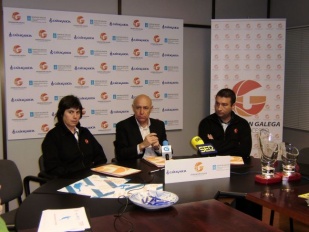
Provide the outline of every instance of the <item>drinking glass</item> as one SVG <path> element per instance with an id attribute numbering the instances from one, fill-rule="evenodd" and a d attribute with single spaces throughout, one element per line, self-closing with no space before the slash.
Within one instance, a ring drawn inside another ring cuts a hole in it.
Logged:
<path id="1" fill-rule="evenodd" d="M 261 160 L 262 176 L 267 179 L 274 177 L 275 169 L 274 165 L 278 157 L 279 149 L 279 145 L 275 140 L 273 134 L 268 131 L 264 129 L 261 129 L 259 133 L 259 142 L 261 153 Z"/>
<path id="2" fill-rule="evenodd" d="M 293 145 L 289 143 L 282 143 L 281 148 L 281 157 L 282 161 L 283 175 L 286 176 L 290 176 L 294 174 L 297 160 L 297 156 L 299 155 L 299 152 L 297 148 Z"/>

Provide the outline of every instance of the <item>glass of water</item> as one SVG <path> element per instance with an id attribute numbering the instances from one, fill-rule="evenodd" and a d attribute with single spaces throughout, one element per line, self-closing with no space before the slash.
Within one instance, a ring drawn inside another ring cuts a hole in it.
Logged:
<path id="1" fill-rule="evenodd" d="M 280 150 L 282 162 L 283 174 L 285 176 L 290 176 L 294 174 L 297 161 L 297 158 L 299 154 L 299 150 L 293 145 L 289 143 L 282 143 L 281 146 Z"/>
<path id="2" fill-rule="evenodd" d="M 273 134 L 268 131 L 264 129 L 261 129 L 259 133 L 259 142 L 261 153 L 261 160 L 262 176 L 267 179 L 274 177 L 275 169 L 274 165 L 278 157 L 279 149 L 279 145 L 275 140 Z"/>

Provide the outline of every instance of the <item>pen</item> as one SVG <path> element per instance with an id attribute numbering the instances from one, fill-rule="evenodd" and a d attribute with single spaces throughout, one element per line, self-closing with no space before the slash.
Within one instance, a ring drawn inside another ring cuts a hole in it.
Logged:
<path id="1" fill-rule="evenodd" d="M 150 174 L 166 169 L 164 168 L 160 168 L 162 169 L 158 169 L 150 171 L 149 174 Z"/>

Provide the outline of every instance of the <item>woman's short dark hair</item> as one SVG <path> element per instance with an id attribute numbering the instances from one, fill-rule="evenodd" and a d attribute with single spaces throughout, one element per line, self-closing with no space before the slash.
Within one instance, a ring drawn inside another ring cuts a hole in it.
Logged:
<path id="1" fill-rule="evenodd" d="M 82 110 L 83 108 L 81 103 L 78 97 L 77 97 L 73 95 L 68 95 L 64 97 L 63 97 L 60 101 L 58 105 L 58 109 L 56 114 L 55 117 L 56 118 L 57 118 L 58 123 L 61 122 L 62 124 L 63 120 L 63 117 L 65 110 L 72 108 L 75 109 L 79 109 L 80 111 L 80 118 L 82 118 Z"/>
<path id="2" fill-rule="evenodd" d="M 228 88 L 223 88 L 225 89 L 221 89 L 216 95 L 217 98 L 217 96 L 221 97 L 230 98 L 231 100 L 231 105 L 233 105 L 236 101 L 236 96 L 234 91 Z"/>

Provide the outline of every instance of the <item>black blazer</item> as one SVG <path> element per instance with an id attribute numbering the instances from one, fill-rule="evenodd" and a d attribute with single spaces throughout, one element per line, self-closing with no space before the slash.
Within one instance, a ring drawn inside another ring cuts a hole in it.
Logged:
<path id="1" fill-rule="evenodd" d="M 114 143 L 115 149 L 115 154 L 118 161 L 142 158 L 144 154 L 139 155 L 137 152 L 137 145 L 143 141 L 143 139 L 139 129 L 138 125 L 134 116 L 132 116 L 116 124 L 116 139 Z M 150 133 L 156 133 L 159 139 L 159 143 L 162 145 L 163 141 L 167 139 L 165 127 L 164 122 L 159 120 L 150 118 L 151 125 L 150 126 Z"/>

